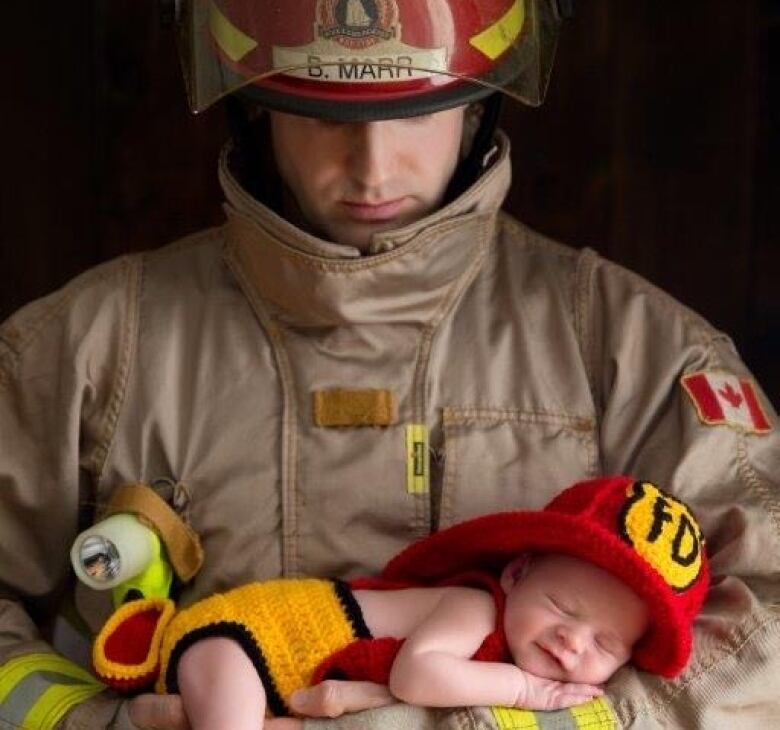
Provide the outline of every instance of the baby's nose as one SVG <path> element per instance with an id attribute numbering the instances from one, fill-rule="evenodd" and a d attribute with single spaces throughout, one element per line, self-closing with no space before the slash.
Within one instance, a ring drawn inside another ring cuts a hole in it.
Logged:
<path id="1" fill-rule="evenodd" d="M 561 625 L 558 630 L 558 636 L 561 642 L 567 651 L 571 652 L 576 655 L 581 654 L 585 649 L 587 645 L 587 631 L 584 626 L 576 625 Z"/>

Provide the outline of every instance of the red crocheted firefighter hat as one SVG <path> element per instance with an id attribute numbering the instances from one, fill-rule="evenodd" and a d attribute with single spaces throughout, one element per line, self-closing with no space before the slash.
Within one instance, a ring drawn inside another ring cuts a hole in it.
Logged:
<path id="1" fill-rule="evenodd" d="M 477 517 L 436 533 L 412 545 L 389 562 L 382 574 L 385 579 L 430 583 L 473 569 L 499 570 L 522 552 L 553 552 L 569 554 L 597 565 L 621 579 L 645 600 L 650 610 L 650 626 L 635 647 L 632 660 L 638 668 L 667 677 L 677 676 L 687 663 L 692 648 L 692 624 L 705 598 L 709 583 L 709 568 L 701 530 L 690 509 L 682 502 L 651 483 L 618 476 L 578 483 L 563 491 L 541 511 L 512 511 Z"/>

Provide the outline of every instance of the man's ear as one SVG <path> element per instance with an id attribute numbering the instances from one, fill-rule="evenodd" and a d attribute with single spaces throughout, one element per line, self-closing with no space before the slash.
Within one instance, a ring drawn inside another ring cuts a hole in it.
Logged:
<path id="1" fill-rule="evenodd" d="M 531 561 L 531 553 L 523 553 L 507 564 L 503 570 L 500 579 L 500 584 L 505 593 L 508 593 L 516 584 L 520 580 L 527 574 Z"/>

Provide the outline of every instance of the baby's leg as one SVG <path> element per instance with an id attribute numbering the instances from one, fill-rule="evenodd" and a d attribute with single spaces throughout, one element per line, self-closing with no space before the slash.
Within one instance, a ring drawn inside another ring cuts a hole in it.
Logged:
<path id="1" fill-rule="evenodd" d="M 186 715 L 193 730 L 256 730 L 262 728 L 266 702 L 264 689 L 255 668 L 239 644 L 230 638 L 213 637 L 198 641 L 185 651 L 180 660 L 177 669 L 178 683 Z"/>

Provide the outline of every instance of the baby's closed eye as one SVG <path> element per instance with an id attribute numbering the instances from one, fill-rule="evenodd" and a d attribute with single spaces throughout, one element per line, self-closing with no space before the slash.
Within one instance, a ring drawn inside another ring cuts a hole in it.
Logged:
<path id="1" fill-rule="evenodd" d="M 576 615 L 573 607 L 569 605 L 560 598 L 552 594 L 547 594 L 548 601 L 556 611 L 566 616 L 573 617 Z"/>
<path id="2" fill-rule="evenodd" d="M 595 638 L 595 642 L 598 648 L 603 652 L 622 660 L 628 657 L 629 653 L 630 653 L 625 645 L 617 638 L 609 635 L 597 634 Z"/>

